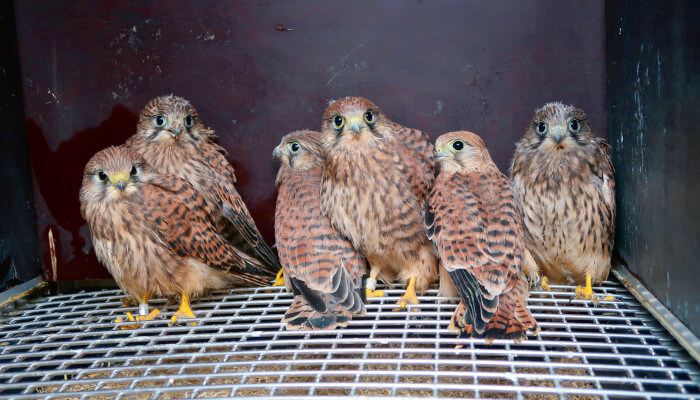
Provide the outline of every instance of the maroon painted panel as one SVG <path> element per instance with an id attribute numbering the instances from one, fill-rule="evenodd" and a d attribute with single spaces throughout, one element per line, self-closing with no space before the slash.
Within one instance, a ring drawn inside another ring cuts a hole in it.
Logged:
<path id="1" fill-rule="evenodd" d="M 363 95 L 377 104 L 396 122 L 427 131 L 433 138 L 448 130 L 467 129 L 481 134 L 499 166 L 505 171 L 517 140 L 536 108 L 553 99 L 576 104 L 588 112 L 594 128 L 604 137 L 605 121 L 605 55 L 603 2 L 559 1 L 555 2 L 373 1 L 331 2 L 326 1 L 238 2 L 204 1 L 100 1 L 90 2 L 25 0 L 16 4 L 28 134 L 37 201 L 38 228 L 44 253 L 44 265 L 49 265 L 47 233 L 50 227 L 58 239 L 58 274 L 46 277 L 59 280 L 107 277 L 91 253 L 88 231 L 79 214 L 77 199 L 83 165 L 94 152 L 108 145 L 121 143 L 134 132 L 137 112 L 152 97 L 173 92 L 192 101 L 205 122 L 218 132 L 240 179 L 239 188 L 267 241 L 273 240 L 274 176 L 277 168 L 270 154 L 282 135 L 295 129 L 320 127 L 320 118 L 328 100 L 348 95 Z"/>

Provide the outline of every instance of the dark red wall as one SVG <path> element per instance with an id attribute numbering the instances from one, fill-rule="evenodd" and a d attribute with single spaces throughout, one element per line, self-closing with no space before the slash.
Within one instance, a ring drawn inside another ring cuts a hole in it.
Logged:
<path id="1" fill-rule="evenodd" d="M 15 2 L 28 138 L 33 170 L 39 232 L 44 265 L 49 266 L 47 232 L 51 227 L 58 240 L 58 274 L 47 278 L 61 280 L 108 277 L 91 252 L 88 230 L 79 214 L 78 193 L 83 165 L 93 153 L 108 145 L 119 144 L 134 132 L 137 112 L 150 98 L 171 92 L 191 100 L 205 122 L 219 133 L 222 145 L 229 150 L 240 181 L 239 188 L 267 241 L 273 241 L 274 176 L 277 167 L 270 154 L 283 134 L 301 128 L 318 128 L 327 101 L 347 95 L 361 95 L 374 101 L 394 121 L 427 131 L 433 138 L 449 130 L 466 129 L 481 134 L 500 167 L 505 171 L 516 142 L 536 108 L 554 99 L 575 104 L 586 110 L 598 135 L 605 136 L 606 118 L 605 85 L 605 22 L 603 1 L 498 2 L 430 1 L 269 1 L 224 2 L 220 1 L 94 1 L 90 2 L 26 0 Z"/>

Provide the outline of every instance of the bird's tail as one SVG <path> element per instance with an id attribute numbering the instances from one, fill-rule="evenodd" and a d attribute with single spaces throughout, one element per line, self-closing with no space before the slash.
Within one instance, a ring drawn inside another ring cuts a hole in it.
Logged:
<path id="1" fill-rule="evenodd" d="M 347 326 L 353 315 L 364 315 L 366 310 L 363 297 L 365 291 L 360 287 L 353 290 L 351 279 L 345 270 L 341 269 L 338 273 L 334 274 L 331 287 L 336 288 L 334 292 L 322 292 L 309 287 L 307 283 L 294 277 L 289 277 L 291 285 L 296 296 L 294 301 L 281 321 L 287 323 L 287 330 L 309 330 L 330 329 Z"/>
<path id="2" fill-rule="evenodd" d="M 470 314 L 466 303 L 462 300 L 453 315 L 449 329 L 460 331 L 460 337 L 483 337 L 488 340 L 499 339 L 513 339 L 517 341 L 526 338 L 528 331 L 535 335 L 539 332 L 539 327 L 534 318 L 527 309 L 524 300 L 527 296 L 527 281 L 523 276 L 511 290 L 498 296 L 498 304 L 495 311 L 483 328 L 468 323 Z"/>
<path id="3" fill-rule="evenodd" d="M 316 311 L 301 295 L 297 295 L 292 304 L 281 320 L 287 323 L 286 328 L 289 330 L 310 330 L 333 329 L 337 327 L 343 327 L 347 326 L 352 316 L 351 312 L 339 304 L 329 305 L 325 312 Z"/>
<path id="4" fill-rule="evenodd" d="M 527 309 L 523 299 L 515 289 L 501 295 L 498 308 L 486 327 L 484 335 L 485 339 L 513 339 L 518 341 L 526 338 L 528 331 L 537 334 L 539 330 L 538 325 L 534 318 Z"/>
<path id="5" fill-rule="evenodd" d="M 240 264 L 243 264 L 237 268 L 233 268 L 229 271 L 233 274 L 235 283 L 250 286 L 265 286 L 269 285 L 273 282 L 275 277 L 269 270 L 268 266 L 262 262 L 252 257 L 241 251 L 235 251 L 240 258 Z"/>

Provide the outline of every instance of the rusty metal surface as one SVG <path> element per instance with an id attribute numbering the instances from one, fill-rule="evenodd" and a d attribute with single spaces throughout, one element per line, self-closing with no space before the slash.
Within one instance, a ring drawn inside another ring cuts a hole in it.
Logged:
<path id="1" fill-rule="evenodd" d="M 466 129 L 481 134 L 499 166 L 505 171 L 517 141 L 536 108 L 553 99 L 573 103 L 587 111 L 597 134 L 605 137 L 605 55 L 603 2 L 560 1 L 549 3 L 506 1 L 495 6 L 492 2 L 441 1 L 438 6 L 430 2 L 396 0 L 343 2 L 311 1 L 258 2 L 184 1 L 108 1 L 90 2 L 29 0 L 16 3 L 28 135 L 37 201 L 38 226 L 45 266 L 49 266 L 47 232 L 52 227 L 57 240 L 58 276 L 46 270 L 47 278 L 62 280 L 107 277 L 91 253 L 87 229 L 79 215 L 77 199 L 83 165 L 94 152 L 109 145 L 118 144 L 134 132 L 137 113 L 150 98 L 171 92 L 191 100 L 203 118 L 220 136 L 240 179 L 238 186 L 266 240 L 272 242 L 275 164 L 270 154 L 284 134 L 300 128 L 317 128 L 328 100 L 348 95 L 361 95 L 374 101 L 394 121 L 427 131 L 433 138 L 449 130 Z"/>

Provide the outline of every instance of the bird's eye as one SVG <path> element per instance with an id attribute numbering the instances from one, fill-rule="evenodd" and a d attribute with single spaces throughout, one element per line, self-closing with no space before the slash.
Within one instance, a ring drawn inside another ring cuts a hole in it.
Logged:
<path id="1" fill-rule="evenodd" d="M 464 148 L 464 142 L 460 140 L 456 140 L 452 142 L 452 148 L 456 151 L 458 152 L 463 150 Z"/>
<path id="2" fill-rule="evenodd" d="M 99 170 L 97 174 L 99 180 L 102 181 L 106 181 L 108 177 L 107 176 L 102 170 Z"/>
<path id="3" fill-rule="evenodd" d="M 343 126 L 345 122 L 344 118 L 342 116 L 338 115 L 337 115 L 333 117 L 333 121 L 335 129 L 341 129 Z"/>
<path id="4" fill-rule="evenodd" d="M 371 110 L 367 110 L 364 116 L 364 118 L 367 124 L 373 124 L 375 121 L 375 116 L 373 111 Z"/>
<path id="5" fill-rule="evenodd" d="M 190 128 L 193 126 L 194 119 L 193 118 L 191 115 L 187 115 L 184 120 L 184 123 L 185 127 Z"/>
<path id="6" fill-rule="evenodd" d="M 136 166 L 137 165 L 133 165 L 131 170 L 130 173 L 131 176 L 135 176 L 138 172 L 138 170 Z"/>
<path id="7" fill-rule="evenodd" d="M 292 153 L 298 152 L 300 149 L 300 145 L 296 142 L 294 142 L 290 144 L 290 148 Z"/>
<path id="8" fill-rule="evenodd" d="M 164 127 L 166 123 L 166 118 L 161 115 L 158 115 L 153 118 L 153 123 L 154 123 L 156 127 Z"/>
<path id="9" fill-rule="evenodd" d="M 543 122 L 539 122 L 538 127 L 538 133 L 541 135 L 545 134 L 547 131 L 547 124 Z"/>
<path id="10" fill-rule="evenodd" d="M 580 130 L 580 122 L 576 119 L 572 119 L 569 123 L 569 128 L 570 132 L 574 133 L 574 134 L 579 132 Z"/>

